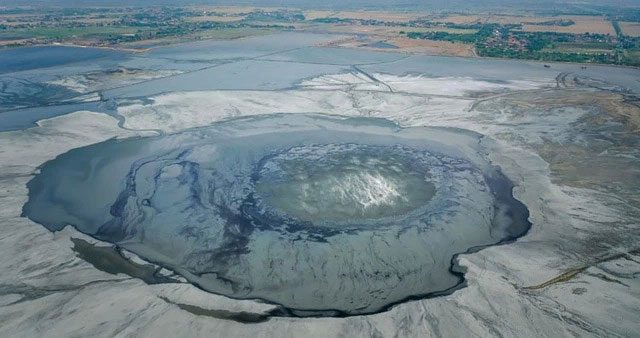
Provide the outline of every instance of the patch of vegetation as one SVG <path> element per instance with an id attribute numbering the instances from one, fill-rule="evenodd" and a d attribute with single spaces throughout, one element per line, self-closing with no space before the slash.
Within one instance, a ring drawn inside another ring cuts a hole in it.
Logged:
<path id="1" fill-rule="evenodd" d="M 305 16 L 301 12 L 284 10 L 272 11 L 265 11 L 259 10 L 250 13 L 245 16 L 244 21 L 269 21 L 288 22 L 305 21 Z"/>
<path id="2" fill-rule="evenodd" d="M 330 17 L 307 20 L 301 10 L 273 9 L 252 9 L 242 13 L 204 10 L 194 7 L 152 6 L 137 8 L 107 7 L 103 8 L 84 7 L 80 8 L 0 8 L 0 15 L 5 14 L 4 21 L 0 26 L 0 39 L 4 40 L 4 46 L 18 46 L 64 42 L 77 43 L 90 46 L 112 46 L 150 40 L 185 38 L 193 39 L 212 38 L 232 38 L 252 35 L 267 34 L 277 30 L 296 29 L 292 24 L 298 22 L 332 25 L 379 26 L 387 28 L 378 31 L 390 34 L 400 31 L 401 35 L 414 39 L 422 39 L 466 44 L 474 47 L 479 56 L 558 61 L 611 63 L 625 65 L 640 65 L 640 38 L 624 35 L 620 22 L 640 22 L 640 10 L 592 6 L 584 15 L 602 15 L 611 21 L 617 35 L 556 33 L 552 32 L 524 32 L 522 24 L 505 24 L 475 22 L 469 23 L 457 23 L 429 18 L 421 18 L 408 21 Z M 575 26 L 574 20 L 559 18 L 540 22 L 533 20 L 524 24 L 542 26 Z M 207 20 L 208 16 L 232 16 L 234 20 Z M 577 14 L 572 10 L 565 14 Z M 564 14 L 556 11 L 552 15 Z"/>
<path id="3" fill-rule="evenodd" d="M 613 22 L 612 20 L 612 25 L 615 31 L 616 35 L 616 36 L 620 37 L 624 35 L 621 27 L 619 23 L 619 22 L 614 20 Z"/>
<path id="4" fill-rule="evenodd" d="M 107 27 L 95 26 L 91 26 L 87 27 L 38 27 L 0 30 L 0 38 L 11 39 L 18 39 L 37 38 L 51 40 L 62 40 L 75 37 L 79 38 L 96 37 L 108 37 L 112 35 L 133 34 L 139 31 L 138 29 L 130 27 L 125 27 L 111 26 Z"/>
<path id="5" fill-rule="evenodd" d="M 458 34 L 443 32 L 408 32 L 404 34 L 410 38 L 457 42 L 473 44 L 479 56 L 550 61 L 585 63 L 600 63 L 630 65 L 638 65 L 638 50 L 640 50 L 640 39 L 624 36 L 620 32 L 617 38 L 609 35 L 588 33 L 580 34 L 549 32 L 527 32 L 520 30 L 518 25 L 482 24 L 476 33 Z"/>
<path id="6" fill-rule="evenodd" d="M 475 33 L 451 33 L 444 31 L 422 32 L 409 32 L 405 33 L 407 37 L 414 39 L 423 39 L 439 41 L 443 41 L 467 43 L 473 43 L 475 44 L 480 43 L 493 34 L 494 31 L 504 29 L 498 25 L 490 24 L 485 25 L 481 25 Z"/>
<path id="7" fill-rule="evenodd" d="M 412 32 L 406 33 L 406 36 L 413 39 L 421 39 L 441 41 L 457 42 L 468 43 L 475 43 L 477 39 L 477 35 L 475 33 L 469 34 L 464 34 L 450 33 L 443 31 L 434 31 L 432 32 Z"/>
<path id="8" fill-rule="evenodd" d="M 636 67 L 640 67 L 640 50 L 632 50 L 630 51 L 624 51 L 621 56 L 622 60 L 621 64 L 636 66 Z"/>
<path id="9" fill-rule="evenodd" d="M 61 8 L 8 19 L 13 25 L 0 27 L 0 39 L 9 40 L 24 40 L 21 44 L 44 44 L 58 42 L 69 42 L 95 46 L 114 45 L 149 40 L 187 36 L 195 38 L 211 37 L 230 38 L 245 36 L 251 32 L 258 34 L 258 30 L 271 31 L 294 28 L 289 25 L 278 24 L 282 22 L 305 20 L 300 12 L 283 10 L 273 11 L 258 10 L 247 14 L 251 19 L 247 20 L 229 22 L 207 21 L 193 21 L 188 19 L 202 15 L 202 11 L 196 11 L 187 7 L 146 7 L 144 8 Z"/>
<path id="10" fill-rule="evenodd" d="M 348 19 L 332 17 L 327 17 L 325 18 L 316 18 L 311 20 L 312 22 L 319 23 L 328 23 L 326 24 L 335 23 L 350 23 L 354 20 L 352 19 Z"/>
<path id="11" fill-rule="evenodd" d="M 560 19 L 556 20 L 552 20 L 539 22 L 526 22 L 524 23 L 530 25 L 543 26 L 560 26 L 565 27 L 575 25 L 575 21 L 568 19 Z"/>

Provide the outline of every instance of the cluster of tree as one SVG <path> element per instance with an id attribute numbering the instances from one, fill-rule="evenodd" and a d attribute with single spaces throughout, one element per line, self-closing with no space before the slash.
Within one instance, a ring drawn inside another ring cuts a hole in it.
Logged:
<path id="1" fill-rule="evenodd" d="M 466 34 L 450 33 L 442 31 L 435 31 L 433 32 L 410 32 L 406 33 L 406 36 L 413 39 L 422 39 L 440 41 L 458 42 L 469 43 L 475 43 L 478 38 L 477 34 Z"/>
<path id="2" fill-rule="evenodd" d="M 301 12 L 284 10 L 270 11 L 266 11 L 258 10 L 249 13 L 245 16 L 244 21 L 281 21 L 288 22 L 305 21 L 305 16 Z"/>
<path id="3" fill-rule="evenodd" d="M 613 22 L 612 20 L 612 25 L 615 31 L 616 35 L 616 36 L 621 37 L 624 35 L 621 27 L 619 23 L 619 22 L 614 20 Z"/>
<path id="4" fill-rule="evenodd" d="M 476 33 L 452 33 L 444 31 L 422 32 L 400 32 L 413 39 L 422 39 L 442 41 L 469 43 L 482 44 L 489 36 L 496 35 L 507 34 L 514 26 L 504 26 L 496 24 L 482 24 Z"/>
<path id="5" fill-rule="evenodd" d="M 518 50 L 480 46 L 476 48 L 476 51 L 479 56 L 489 57 L 493 57 L 534 60 L 547 61 L 586 63 L 615 63 L 616 58 L 614 53 L 600 52 L 602 53 L 580 53 L 572 52 L 550 51 L 540 51 Z"/>
<path id="6" fill-rule="evenodd" d="M 640 49 L 640 38 L 635 38 L 618 34 L 618 38 L 609 35 L 589 33 L 578 34 L 551 32 L 527 32 L 515 29 L 517 25 L 483 24 L 476 33 L 450 33 L 445 31 L 423 32 L 400 32 L 410 38 L 467 43 L 475 45 L 477 54 L 481 56 L 549 61 L 555 61 L 585 63 L 611 63 L 633 65 L 640 63 L 635 56 Z M 578 51 L 574 49 L 584 49 L 584 51 Z M 572 47 L 563 50 L 564 47 Z"/>
<path id="7" fill-rule="evenodd" d="M 196 32 L 217 29 L 258 28 L 261 29 L 293 29 L 293 26 L 273 24 L 260 25 L 254 24 L 236 23 L 201 22 L 203 23 L 192 23 L 184 25 L 168 26 L 150 30 L 140 30 L 133 34 L 124 35 L 118 34 L 109 34 L 103 41 L 111 44 L 141 41 L 153 39 L 180 36 L 196 33 Z"/>
<path id="8" fill-rule="evenodd" d="M 545 26 L 565 26 L 563 27 L 575 25 L 575 21 L 568 19 L 556 19 L 558 20 L 553 20 L 538 22 L 526 22 L 524 23 L 530 25 Z"/>

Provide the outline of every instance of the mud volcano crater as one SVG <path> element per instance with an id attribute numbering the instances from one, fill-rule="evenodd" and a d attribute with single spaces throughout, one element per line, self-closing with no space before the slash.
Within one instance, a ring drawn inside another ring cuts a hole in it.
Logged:
<path id="1" fill-rule="evenodd" d="M 229 120 L 211 126 L 158 137 L 112 140 L 71 151 L 43 165 L 39 174 L 28 183 L 29 199 L 23 209 L 24 215 L 54 231 L 70 225 L 95 238 L 112 243 L 177 272 L 204 290 L 240 299 L 259 299 L 278 304 L 290 315 L 354 315 L 379 312 L 401 301 L 449 293 L 462 283 L 462 275 L 452 268 L 455 255 L 475 248 L 506 242 L 524 234 L 530 226 L 527 208 L 512 196 L 512 183 L 485 157 L 496 146 L 482 135 L 461 129 L 429 128 L 402 128 L 388 121 L 379 119 L 287 114 Z"/>

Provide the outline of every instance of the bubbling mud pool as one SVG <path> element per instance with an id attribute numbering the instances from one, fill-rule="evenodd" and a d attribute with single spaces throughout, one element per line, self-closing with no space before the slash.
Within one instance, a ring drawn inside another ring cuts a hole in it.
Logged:
<path id="1" fill-rule="evenodd" d="M 169 135 L 109 141 L 70 151 L 43 165 L 38 175 L 28 183 L 29 197 L 22 214 L 54 231 L 70 224 L 87 235 L 115 244 L 176 272 L 207 291 L 241 299 L 260 299 L 275 303 L 292 315 L 354 315 L 378 312 L 405 300 L 448 293 L 462 283 L 462 275 L 452 267 L 455 255 L 484 246 L 501 243 L 523 235 L 530 226 L 527 208 L 512 196 L 512 183 L 485 157 L 496 145 L 481 135 L 466 130 L 443 128 L 403 128 L 383 119 L 290 114 L 242 118 Z"/>
<path id="2" fill-rule="evenodd" d="M 360 223 L 364 220 L 403 215 L 426 204 L 434 194 L 434 185 L 429 180 L 429 160 L 410 150 L 397 146 L 391 147 L 349 144 L 330 144 L 295 147 L 265 158 L 257 169 L 256 193 L 264 199 L 264 204 L 274 206 L 283 215 L 288 215 L 300 220 L 311 222 L 317 225 L 332 223 L 347 224 Z"/>

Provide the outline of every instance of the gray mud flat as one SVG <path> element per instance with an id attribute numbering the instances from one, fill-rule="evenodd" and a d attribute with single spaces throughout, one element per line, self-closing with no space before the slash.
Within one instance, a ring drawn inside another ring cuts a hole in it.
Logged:
<path id="1" fill-rule="evenodd" d="M 451 265 L 456 255 L 479 247 L 501 243 L 522 236 L 530 227 L 527 208 L 512 196 L 512 183 L 486 159 L 488 138 L 462 129 L 434 128 L 401 128 L 387 120 L 316 115 L 272 115 L 232 120 L 205 127 L 157 137 L 112 140 L 72 150 L 43 165 L 39 174 L 28 183 L 29 199 L 22 214 L 54 231 L 70 224 L 82 232 L 131 251 L 144 258 L 175 271 L 207 291 L 242 299 L 260 299 L 281 305 L 289 315 L 340 316 L 379 312 L 405 300 L 444 294 L 458 287 L 464 279 Z"/>

